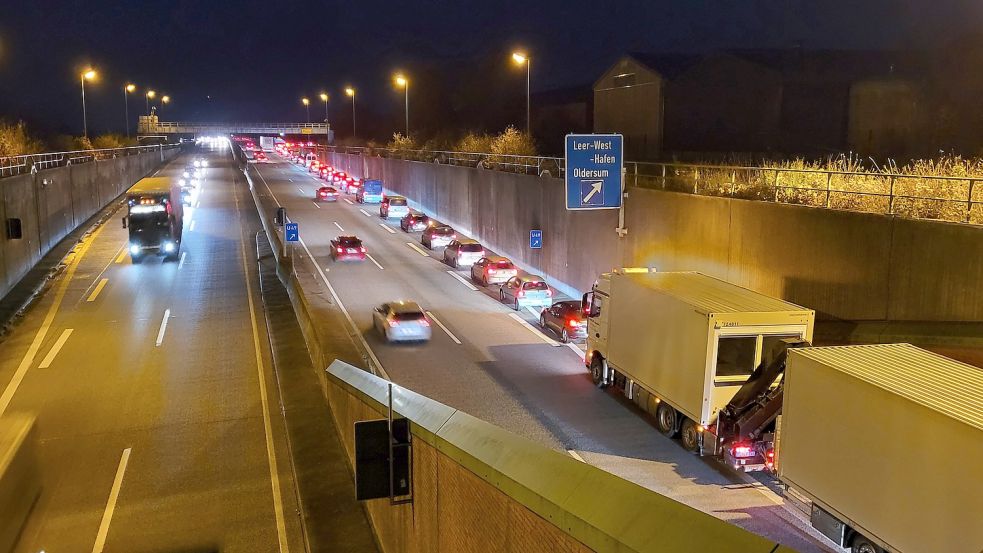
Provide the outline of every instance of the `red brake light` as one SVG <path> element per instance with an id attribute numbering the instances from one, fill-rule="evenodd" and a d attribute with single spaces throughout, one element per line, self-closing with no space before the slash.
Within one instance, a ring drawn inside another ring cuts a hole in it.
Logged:
<path id="1" fill-rule="evenodd" d="M 365 253 L 366 252 L 366 248 L 364 247 L 360 247 L 360 251 L 361 253 Z"/>
<path id="2" fill-rule="evenodd" d="M 337 253 L 343 253 L 343 248 L 341 247 L 337 247 L 336 249 Z"/>
<path id="3" fill-rule="evenodd" d="M 545 292 L 547 297 L 552 297 L 552 290 L 548 289 Z"/>
<path id="4" fill-rule="evenodd" d="M 429 327 L 430 325 L 429 321 L 425 319 L 421 319 L 420 322 L 421 325 Z"/>
<path id="5" fill-rule="evenodd" d="M 567 322 L 568 326 L 572 328 L 577 328 L 575 327 L 579 326 L 579 322 L 575 319 L 569 319 Z"/>
<path id="6" fill-rule="evenodd" d="M 731 447 L 731 453 L 733 457 L 740 458 L 752 457 L 755 454 L 753 449 L 750 445 L 739 443 L 734 443 Z"/>
<path id="7" fill-rule="evenodd" d="M 519 290 L 517 293 L 517 297 L 524 297 L 524 292 L 523 290 Z"/>

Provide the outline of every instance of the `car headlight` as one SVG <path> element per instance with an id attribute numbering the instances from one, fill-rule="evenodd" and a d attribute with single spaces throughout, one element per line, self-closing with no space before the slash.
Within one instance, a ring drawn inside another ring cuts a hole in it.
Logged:
<path id="1" fill-rule="evenodd" d="M 175 248 L 175 244 L 171 242 L 168 242 L 164 244 L 164 251 L 168 253 L 172 253 L 173 252 Z"/>
<path id="2" fill-rule="evenodd" d="M 140 252 L 140 248 L 139 246 L 135 244 L 131 244 L 129 248 L 130 253 L 134 255 L 139 253 Z"/>

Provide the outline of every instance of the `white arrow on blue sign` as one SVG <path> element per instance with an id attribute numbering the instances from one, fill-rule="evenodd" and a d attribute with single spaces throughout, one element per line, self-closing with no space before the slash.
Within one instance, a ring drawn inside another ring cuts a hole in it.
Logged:
<path id="1" fill-rule="evenodd" d="M 620 208 L 622 200 L 623 160 L 623 136 L 619 134 L 568 134 L 565 143 L 565 164 L 566 206 L 568 210 L 607 209 Z"/>
<path id="2" fill-rule="evenodd" d="M 299 223 L 287 223 L 285 226 L 285 236 L 287 242 L 294 242 L 299 241 Z"/>
<path id="3" fill-rule="evenodd" d="M 541 249 L 543 246 L 543 235 L 542 230 L 530 230 L 529 239 L 529 247 L 533 249 Z"/>

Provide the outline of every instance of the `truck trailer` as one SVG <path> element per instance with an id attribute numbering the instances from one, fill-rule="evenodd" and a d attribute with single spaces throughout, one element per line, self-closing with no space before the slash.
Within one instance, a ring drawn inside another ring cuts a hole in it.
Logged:
<path id="1" fill-rule="evenodd" d="M 771 466 L 774 414 L 757 423 L 753 433 L 747 423 L 735 429 L 730 419 L 719 421 L 721 412 L 737 400 L 753 395 L 745 386 L 759 381 L 751 378 L 758 367 L 770 367 L 789 345 L 803 345 L 812 340 L 815 312 L 696 272 L 657 272 L 646 269 L 626 269 L 601 275 L 583 301 L 588 321 L 585 363 L 595 384 L 602 389 L 613 384 L 655 417 L 656 428 L 667 437 L 680 436 L 683 447 L 694 452 L 718 456 L 740 471 L 768 470 Z"/>
<path id="2" fill-rule="evenodd" d="M 126 192 L 127 215 L 123 219 L 123 226 L 128 229 L 129 238 L 128 250 L 134 262 L 138 262 L 148 253 L 162 255 L 169 260 L 177 259 L 180 249 L 183 231 L 183 212 L 182 191 L 179 178 L 161 177 L 147 177 L 139 181 Z"/>
<path id="3" fill-rule="evenodd" d="M 854 553 L 919 552 L 974 553 L 983 551 L 983 396 L 983 370 L 906 344 L 890 344 L 790 349 L 784 377 L 784 398 L 776 449 L 777 473 L 782 483 L 811 501 L 810 523 L 839 546 L 851 548 Z"/>

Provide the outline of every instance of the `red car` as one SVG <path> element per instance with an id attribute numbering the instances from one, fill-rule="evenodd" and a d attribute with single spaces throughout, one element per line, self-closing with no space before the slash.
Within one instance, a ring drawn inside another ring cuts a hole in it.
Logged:
<path id="1" fill-rule="evenodd" d="M 339 236 L 330 242 L 331 246 L 331 256 L 334 261 L 345 261 L 354 260 L 361 261 L 365 259 L 366 255 L 366 250 L 359 238 L 355 236 Z"/>
<path id="2" fill-rule="evenodd" d="M 361 179 L 354 177 L 347 177 L 347 178 L 341 188 L 346 192 L 351 195 L 357 194 L 361 186 Z"/>
<path id="3" fill-rule="evenodd" d="M 266 154 L 262 151 L 256 151 L 253 157 L 254 161 L 259 162 L 267 162 L 268 158 Z"/>
<path id="4" fill-rule="evenodd" d="M 318 161 L 314 160 L 308 166 L 308 171 L 312 173 L 319 174 L 320 164 Z"/>
<path id="5" fill-rule="evenodd" d="M 321 201 L 330 202 L 337 202 L 338 198 L 338 192 L 336 188 L 328 186 L 323 186 L 318 189 L 317 194 L 317 199 Z"/>

